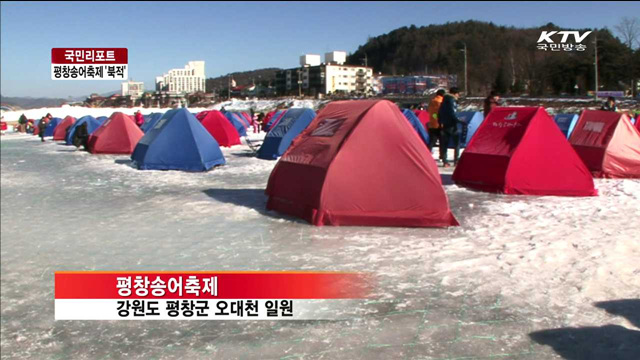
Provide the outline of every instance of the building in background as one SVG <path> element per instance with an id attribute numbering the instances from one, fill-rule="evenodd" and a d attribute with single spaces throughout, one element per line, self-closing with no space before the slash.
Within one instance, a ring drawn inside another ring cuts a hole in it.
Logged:
<path id="1" fill-rule="evenodd" d="M 140 98 L 144 92 L 144 83 L 142 82 L 126 81 L 128 82 L 123 82 L 121 85 L 121 95 L 124 96 L 130 96 L 133 98 Z"/>
<path id="2" fill-rule="evenodd" d="M 275 86 L 278 95 L 297 95 L 316 96 L 320 94 L 373 94 L 373 68 L 362 66 L 345 65 L 346 59 L 346 52 L 340 51 L 325 53 L 325 63 L 320 63 L 320 55 L 306 54 L 300 57 L 300 67 L 277 71 Z"/>
<path id="3" fill-rule="evenodd" d="M 183 69 L 174 69 L 170 70 L 164 75 L 156 77 L 156 91 L 165 91 L 172 94 L 185 94 L 205 91 L 205 61 L 190 61 Z"/>

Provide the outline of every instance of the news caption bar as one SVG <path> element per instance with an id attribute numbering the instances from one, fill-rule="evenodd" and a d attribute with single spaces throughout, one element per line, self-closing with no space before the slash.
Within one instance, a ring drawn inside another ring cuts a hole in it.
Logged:
<path id="1" fill-rule="evenodd" d="M 52 48 L 51 75 L 51 80 L 128 80 L 128 52 L 127 48 Z"/>
<path id="2" fill-rule="evenodd" d="M 55 320 L 336 320 L 350 317 L 354 303 L 369 298 L 372 288 L 372 279 L 368 274 L 336 272 L 192 272 L 188 273 L 168 272 L 55 272 Z"/>

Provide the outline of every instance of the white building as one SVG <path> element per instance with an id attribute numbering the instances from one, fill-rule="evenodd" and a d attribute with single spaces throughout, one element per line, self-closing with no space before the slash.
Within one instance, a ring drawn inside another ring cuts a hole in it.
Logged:
<path id="1" fill-rule="evenodd" d="M 162 76 L 156 77 L 156 90 L 161 91 L 167 91 L 170 93 L 191 93 L 199 91 L 205 91 L 205 61 L 190 61 L 183 69 L 172 69 Z"/>
<path id="2" fill-rule="evenodd" d="M 336 64 L 341 65 L 345 63 L 347 54 L 343 51 L 333 51 L 331 52 L 325 53 L 325 63 L 328 64 Z"/>
<path id="3" fill-rule="evenodd" d="M 320 55 L 310 54 L 305 54 L 300 57 L 300 66 L 304 67 L 307 66 L 317 66 L 321 64 L 321 59 Z"/>
<path id="4" fill-rule="evenodd" d="M 131 96 L 134 98 L 139 98 L 143 95 L 144 91 L 144 84 L 145 83 L 141 82 L 128 81 L 126 82 L 121 83 L 121 92 L 122 96 Z"/>
<path id="5" fill-rule="evenodd" d="M 362 93 L 366 93 L 373 90 L 373 69 L 369 67 L 331 64 L 326 64 L 325 67 L 325 92 L 326 94 L 338 92 L 344 92 L 349 93 L 353 92 Z"/>
<path id="6" fill-rule="evenodd" d="M 357 93 L 364 94 L 373 92 L 373 69 L 370 67 L 350 65 L 345 65 L 347 53 L 342 51 L 325 52 L 325 63 L 320 63 L 320 55 L 306 54 L 300 57 L 300 68 L 287 69 L 276 72 L 276 90 L 278 94 L 298 94 L 309 95 L 341 93 Z"/>

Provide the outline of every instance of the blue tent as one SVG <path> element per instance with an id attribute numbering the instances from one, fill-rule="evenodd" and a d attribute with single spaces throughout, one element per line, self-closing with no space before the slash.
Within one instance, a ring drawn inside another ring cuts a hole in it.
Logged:
<path id="1" fill-rule="evenodd" d="M 145 133 L 150 129 L 162 118 L 163 114 L 164 113 L 153 113 L 151 114 L 142 116 L 144 117 L 144 122 L 142 126 L 140 127 L 143 132 Z"/>
<path id="2" fill-rule="evenodd" d="M 413 111 L 409 109 L 403 109 L 402 112 L 404 116 L 409 122 L 419 136 L 428 148 L 429 142 L 429 136 L 427 132 Z"/>
<path id="3" fill-rule="evenodd" d="M 65 139 L 67 145 L 72 145 L 72 140 L 77 128 L 82 124 L 87 123 L 87 130 L 89 134 L 93 133 L 102 123 L 92 116 L 84 116 L 76 121 L 68 130 Z"/>
<path id="4" fill-rule="evenodd" d="M 477 130 L 480 126 L 484 120 L 484 116 L 482 112 L 465 111 L 456 113 L 456 115 L 460 120 L 465 122 L 465 124 L 458 124 L 461 131 L 461 135 L 460 139 L 461 143 L 461 147 L 466 147 Z"/>
<path id="5" fill-rule="evenodd" d="M 224 113 L 225 116 L 230 122 L 238 132 L 239 136 L 247 136 L 246 129 L 243 123 L 235 117 L 233 113 L 232 113 L 228 111 Z"/>
<path id="6" fill-rule="evenodd" d="M 206 171 L 217 165 L 222 165 L 226 162 L 217 142 L 197 119 L 184 107 L 166 112 L 157 122 L 140 140 L 136 146 L 131 157 L 138 169 L 145 170 L 173 170 L 196 171 Z"/>
<path id="7" fill-rule="evenodd" d="M 271 118 L 267 124 L 265 129 L 268 131 L 270 131 L 269 130 L 273 124 L 278 118 L 282 113 L 282 112 L 286 110 L 277 110 Z"/>
<path id="8" fill-rule="evenodd" d="M 317 114 L 312 109 L 296 108 L 294 109 L 289 109 L 277 125 L 266 136 L 262 145 L 258 151 L 257 158 L 268 160 L 274 160 L 281 156 L 287 150 L 291 143 L 312 121 Z"/>
<path id="9" fill-rule="evenodd" d="M 63 119 L 55 117 L 50 120 L 45 130 L 44 136 L 53 136 L 53 134 L 57 125 L 61 122 L 62 122 Z"/>
<path id="10" fill-rule="evenodd" d="M 101 117 L 97 117 L 96 120 L 98 120 L 101 124 L 105 122 L 103 121 L 106 121 L 108 117 L 104 116 L 99 116 Z"/>
<path id="11" fill-rule="evenodd" d="M 567 139 L 569 138 L 578 120 L 579 116 L 576 114 L 557 114 L 554 119 L 556 123 L 560 129 Z"/>
<path id="12" fill-rule="evenodd" d="M 479 112 L 469 111 L 463 112 L 457 112 L 456 114 L 457 118 L 462 121 L 458 124 L 458 128 L 460 135 L 460 147 L 462 148 L 466 147 L 469 142 L 479 127 L 482 123 L 484 119 L 483 113 Z M 454 143 L 453 139 L 450 139 L 448 148 L 454 148 Z"/>

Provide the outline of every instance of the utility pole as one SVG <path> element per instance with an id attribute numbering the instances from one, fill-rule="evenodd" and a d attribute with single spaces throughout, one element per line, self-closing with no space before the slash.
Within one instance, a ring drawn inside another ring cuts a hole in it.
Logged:
<path id="1" fill-rule="evenodd" d="M 301 75 L 302 77 L 302 72 L 299 68 L 297 72 L 298 76 L 298 80 L 297 80 L 299 87 L 299 96 L 301 99 L 302 95 L 302 80 Z"/>
<path id="2" fill-rule="evenodd" d="M 463 42 L 464 48 L 461 50 L 460 51 L 464 52 L 464 90 L 465 96 L 468 96 L 468 82 L 467 63 L 467 47 L 466 42 Z"/>
<path id="3" fill-rule="evenodd" d="M 595 46 L 595 59 L 594 63 L 595 67 L 595 90 L 594 92 L 595 100 L 598 101 L 598 93 L 597 95 L 598 89 L 598 61 L 597 42 L 597 34 L 596 34 L 594 42 Z"/>

